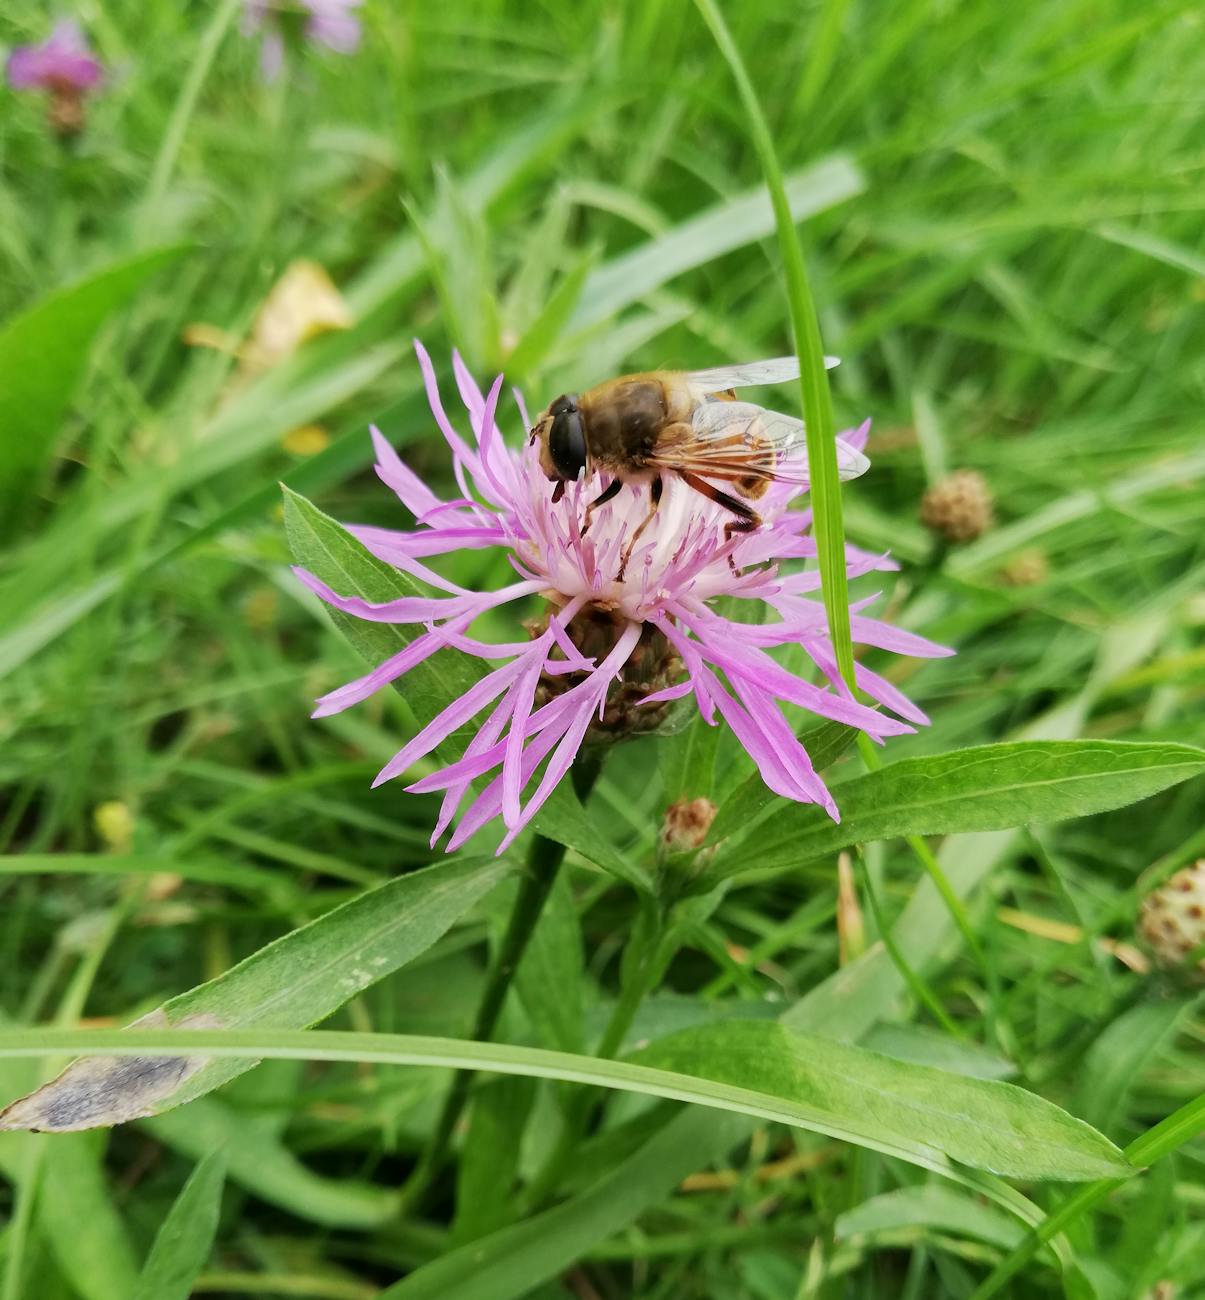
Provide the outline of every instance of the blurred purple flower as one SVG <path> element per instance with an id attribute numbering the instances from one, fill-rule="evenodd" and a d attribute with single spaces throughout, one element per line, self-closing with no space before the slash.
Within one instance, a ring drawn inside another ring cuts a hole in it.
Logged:
<path id="1" fill-rule="evenodd" d="M 63 20 L 56 24 L 49 36 L 40 43 L 17 47 L 10 56 L 7 67 L 9 83 L 15 89 L 35 89 L 76 96 L 96 88 L 102 80 L 103 72 L 101 63 L 91 52 L 81 28 L 73 20 Z"/>
<path id="2" fill-rule="evenodd" d="M 264 33 L 261 51 L 261 69 L 266 80 L 274 81 L 283 68 L 285 52 L 285 38 L 291 27 L 298 29 L 305 38 L 341 54 L 352 54 L 358 47 L 361 36 L 361 21 L 352 11 L 360 7 L 364 0 L 244 0 L 244 31 L 250 34 L 262 29 Z"/>
<path id="3" fill-rule="evenodd" d="M 647 488 L 629 486 L 595 512 L 586 537 L 579 536 L 587 505 L 606 483 L 604 478 L 571 482 L 557 504 L 534 445 L 508 449 L 495 422 L 502 375 L 484 396 L 455 352 L 452 359 L 459 393 L 475 435 L 472 444 L 456 432 L 444 411 L 430 358 L 415 342 L 432 414 L 451 450 L 460 497 L 442 501 L 406 466 L 374 427 L 378 475 L 417 519 L 415 532 L 352 525 L 349 530 L 376 556 L 447 594 L 377 603 L 337 592 L 303 569 L 294 570 L 306 586 L 339 611 L 364 620 L 426 627 L 407 647 L 363 677 L 320 698 L 314 717 L 329 716 L 361 701 L 446 646 L 487 661 L 505 660 L 428 724 L 384 766 L 373 785 L 393 779 L 492 705 L 460 759 L 410 784 L 408 791 L 445 793 L 432 844 L 452 822 L 474 779 L 494 774 L 461 816 L 448 847 L 453 850 L 499 814 L 508 828 L 500 852 L 531 819 L 569 770 L 588 732 L 628 732 L 653 726 L 669 702 L 692 693 L 707 724 L 723 718 L 756 763 L 767 786 L 788 799 L 819 804 L 836 820 L 838 809 L 780 708 L 784 702 L 859 728 L 876 741 L 911 730 L 928 719 L 885 679 L 859 663 L 856 684 L 896 718 L 854 701 L 840 679 L 821 602 L 806 597 L 820 588 L 817 571 L 779 573 L 779 560 L 815 558 L 810 512 L 786 509 L 805 488 L 775 483 L 759 503 L 765 527 L 725 542 L 727 511 L 669 476 L 661 505 L 618 580 L 627 540 L 648 510 Z M 474 592 L 442 578 L 422 561 L 431 555 L 503 547 L 519 580 L 492 592 Z M 469 627 L 482 612 L 532 597 L 543 597 L 549 612 L 530 627 L 531 640 L 494 645 L 470 637 Z M 873 597 L 851 606 L 854 641 L 910 655 L 938 656 L 950 651 L 859 612 Z M 826 682 L 809 683 L 780 665 L 767 651 L 783 645 L 801 646 Z M 895 564 L 849 545 L 846 557 L 850 578 Z M 722 596 L 750 602 L 750 622 L 719 612 L 713 603 Z M 856 449 L 864 446 L 868 424 L 841 436 Z M 547 759 L 543 774 L 525 803 L 521 797 Z M 531 424 L 516 393 L 525 428 Z"/>

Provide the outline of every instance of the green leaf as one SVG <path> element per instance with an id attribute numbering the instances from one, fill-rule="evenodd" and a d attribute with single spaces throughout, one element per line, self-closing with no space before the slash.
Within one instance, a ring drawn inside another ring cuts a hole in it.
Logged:
<path id="1" fill-rule="evenodd" d="M 140 1128 L 168 1147 L 198 1161 L 218 1147 L 225 1151 L 228 1181 L 304 1221 L 331 1228 L 363 1230 L 379 1227 L 396 1218 L 401 1203 L 396 1193 L 361 1179 L 325 1177 L 303 1164 L 259 1113 L 242 1111 L 220 1096 L 195 1099 L 187 1108 L 179 1108 L 137 1121 Z"/>
<path id="2" fill-rule="evenodd" d="M 137 1261 L 104 1168 L 106 1142 L 101 1135 L 73 1134 L 54 1139 L 23 1135 L 8 1135 L 43 1144 L 41 1180 L 35 1213 L 38 1231 L 53 1253 L 60 1269 L 84 1300 L 126 1300 L 136 1276 Z M 13 1168 L 0 1156 L 0 1166 L 17 1182 L 21 1176 L 21 1166 Z M 81 1224 L 88 1224 L 88 1231 L 80 1231 Z"/>
<path id="3" fill-rule="evenodd" d="M 683 1178 L 714 1161 L 722 1161 L 734 1145 L 748 1137 L 755 1124 L 747 1117 L 689 1107 L 679 1112 L 645 1143 L 589 1187 L 549 1210 L 441 1256 L 387 1290 L 381 1300 L 515 1300 L 540 1282 L 556 1277 L 591 1248 L 636 1221 L 642 1213 L 665 1202 Z M 878 946 L 818 985 L 806 999 L 787 1010 L 785 1018 L 792 1026 L 850 1040 L 860 1037 L 895 1004 L 903 983 L 887 954 Z M 897 925 L 900 945 L 913 965 L 921 968 L 958 938 L 954 925 L 930 878 L 919 879 L 912 899 Z M 966 898 L 996 865 L 1013 837 L 1012 832 L 952 838 L 942 847 L 941 858 L 954 887 Z M 1042 1211 L 1001 1183 L 985 1176 L 976 1188 L 1030 1225 L 1041 1221 Z"/>
<path id="4" fill-rule="evenodd" d="M 755 771 L 723 801 L 708 837 L 708 843 L 718 843 L 739 830 L 743 835 L 751 830 L 784 802 L 767 787 L 759 772 Z M 825 721 L 799 735 L 799 739 L 809 756 L 816 771 L 821 772 L 839 759 L 854 743 L 859 733 L 857 729 L 834 721 Z M 718 728 L 709 728 L 714 733 Z"/>
<path id="5" fill-rule="evenodd" d="M 800 366 L 799 381 L 810 477 L 809 494 L 827 624 L 836 662 L 843 678 L 853 689 L 854 675 L 840 478 L 836 455 L 834 414 L 818 319 L 801 247 L 773 139 L 755 88 L 716 0 L 696 0 L 696 5 L 732 73 L 745 113 L 773 206 L 778 245 L 782 257 L 788 301 Z"/>
<path id="6" fill-rule="evenodd" d="M 1205 751 L 1179 744 L 1080 740 L 1004 743 L 903 760 L 833 788 L 842 819 L 834 824 L 818 806 L 783 803 L 753 852 L 738 845 L 721 851 L 715 870 L 729 873 L 750 864 L 759 870 L 778 869 L 834 853 L 853 844 L 914 834 L 923 835 L 992 830 L 1095 814 L 1125 806 L 1205 772 Z"/>
<path id="7" fill-rule="evenodd" d="M 563 781 L 554 791 L 531 823 L 540 834 L 573 850 L 642 893 L 650 893 L 652 886 L 648 875 L 642 867 L 629 861 L 615 847 L 604 831 L 595 826 L 568 781 Z"/>
<path id="8" fill-rule="evenodd" d="M 993 1206 L 983 1204 L 963 1191 L 937 1182 L 900 1188 L 871 1198 L 836 1217 L 835 1234 L 840 1241 L 860 1236 L 897 1232 L 901 1229 L 925 1229 L 942 1234 L 976 1239 L 1004 1249 L 1011 1249 L 1024 1235 L 1022 1226 Z"/>
<path id="9" fill-rule="evenodd" d="M 475 1088 L 469 1125 L 461 1150 L 457 1174 L 455 1216 L 451 1232 L 453 1244 L 471 1241 L 512 1222 L 518 1209 L 513 1190 L 517 1176 L 523 1135 L 536 1095 L 536 1084 L 530 1079 L 503 1076 Z"/>
<path id="10" fill-rule="evenodd" d="M 584 958 L 580 922 L 566 874 L 561 871 L 555 880 L 515 974 L 515 986 L 528 1016 L 544 1044 L 566 1051 L 583 1050 L 583 1002 Z"/>
<path id="11" fill-rule="evenodd" d="M 219 1149 L 212 1151 L 195 1167 L 158 1231 L 133 1293 L 134 1300 L 188 1300 L 195 1282 L 210 1254 L 218 1225 L 225 1174 L 225 1152 Z"/>
<path id="12" fill-rule="evenodd" d="M 296 562 L 341 594 L 354 594 L 372 602 L 385 602 L 399 597 L 429 594 L 406 574 L 373 555 L 359 541 L 300 494 L 283 487 L 285 523 L 290 548 Z M 420 722 L 425 723 L 478 681 L 477 661 L 457 650 L 443 649 L 409 671 L 399 687 Z M 379 623 L 356 619 L 332 609 L 327 612 L 336 626 L 369 663 L 376 665 L 405 647 L 421 630 L 421 626 Z M 454 737 L 448 743 L 449 750 L 456 750 Z"/>
<path id="13" fill-rule="evenodd" d="M 569 322 L 570 330 L 581 330 L 609 319 L 679 275 L 771 234 L 775 228 L 775 213 L 765 186 L 756 186 L 718 204 L 602 264 L 587 279 L 577 308 Z M 803 220 L 864 192 L 867 181 L 849 154 L 834 154 L 791 173 L 783 187 L 793 220 Z"/>
<path id="14" fill-rule="evenodd" d="M 1141 1003 L 1128 1009 L 1107 1025 L 1094 1041 L 1079 1070 L 1079 1087 L 1075 1090 L 1077 1110 L 1103 1131 L 1109 1132 L 1118 1129 L 1127 1096 L 1142 1071 L 1172 1034 L 1191 1008 L 1201 1000 L 1199 994 Z"/>
<path id="15" fill-rule="evenodd" d="M 130 1028 L 134 1033 L 169 1027 L 290 1028 L 313 1025 L 429 947 L 511 869 L 506 859 L 454 858 L 390 882 L 355 899 L 266 946 L 214 980 L 172 999 Z M 251 1067 L 254 1062 L 189 1060 L 143 1057 L 130 1062 L 113 1057 L 77 1060 L 55 1079 L 0 1112 L 0 1127 L 66 1131 L 115 1123 L 153 1114 L 203 1095 Z"/>
<path id="16" fill-rule="evenodd" d="M 808 1116 L 794 1122 L 919 1163 L 940 1167 L 942 1156 L 1005 1176 L 1030 1179 L 1091 1179 L 1126 1169 L 1121 1153 L 1105 1137 L 1046 1100 L 1007 1083 L 959 1075 L 883 1056 L 865 1049 L 793 1031 L 773 1022 L 744 1020 L 692 1027 L 652 1045 L 629 1059 L 780 1099 Z"/>
<path id="17" fill-rule="evenodd" d="M 570 315 L 577 304 L 595 259 L 592 252 L 580 257 L 549 296 L 543 308 L 527 328 L 506 359 L 508 379 L 521 382 L 541 365 L 560 336 Z"/>
<path id="18" fill-rule="evenodd" d="M 19 1217 L 8 1223 L 4 1234 L 6 1272 L 18 1256 L 30 1254 L 25 1233 L 44 1242 L 59 1270 L 83 1300 L 127 1300 L 137 1275 L 137 1260 L 107 1177 L 105 1159 L 108 1140 L 105 1134 L 63 1135 L 53 1138 L 24 1133 L 0 1133 L 0 1174 L 13 1188 L 16 1203 L 30 1197 L 34 1203 L 33 1224 L 22 1224 Z M 0 1087 L 8 1094 L 30 1090 L 41 1076 L 35 1061 L 12 1060 L 0 1063 Z M 90 1224 L 90 1231 L 80 1232 L 79 1224 Z M 0 1020 L 7 1028 L 7 1017 Z"/>
<path id="19" fill-rule="evenodd" d="M 151 276 L 177 259 L 186 249 L 180 244 L 140 254 L 112 264 L 85 279 L 53 293 L 0 327 L 0 496 L 0 519 L 10 526 L 18 515 L 21 499 L 51 453 L 70 402 L 83 373 L 94 339 L 108 318 L 127 303 Z"/>
<path id="20" fill-rule="evenodd" d="M 144 1050 L 170 1053 L 179 1058 L 237 1060 L 273 1057 L 449 1067 L 553 1079 L 690 1102 L 796 1126 L 858 1144 L 961 1180 L 965 1165 L 1019 1178 L 1077 1180 L 1127 1176 L 1135 1170 L 1107 1138 L 1046 1100 L 1007 1083 L 964 1077 L 888 1058 L 832 1040 L 795 1033 L 774 1022 L 748 1020 L 693 1027 L 667 1039 L 625 1061 L 590 1057 L 509 1044 L 394 1034 L 325 1031 L 144 1029 L 145 1049 L 125 1031 L 35 1030 L 0 1032 L 0 1058 L 92 1049 L 130 1056 Z"/>

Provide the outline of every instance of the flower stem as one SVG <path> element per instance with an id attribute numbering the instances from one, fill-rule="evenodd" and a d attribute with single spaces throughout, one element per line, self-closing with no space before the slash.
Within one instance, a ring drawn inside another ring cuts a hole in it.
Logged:
<path id="1" fill-rule="evenodd" d="M 471 1032 L 472 1039 L 483 1042 L 492 1038 L 514 976 L 559 873 L 566 847 L 537 834 L 531 845 L 527 869 L 522 878 L 503 937 L 490 968 Z M 403 1208 L 410 1209 L 420 1202 L 448 1157 L 451 1139 L 465 1109 L 476 1071 L 459 1069 L 454 1076 L 426 1151 L 411 1174 L 402 1192 Z M 572 773 L 574 788 L 583 803 L 596 780 L 601 766 L 601 758 L 588 754 L 578 759 Z"/>

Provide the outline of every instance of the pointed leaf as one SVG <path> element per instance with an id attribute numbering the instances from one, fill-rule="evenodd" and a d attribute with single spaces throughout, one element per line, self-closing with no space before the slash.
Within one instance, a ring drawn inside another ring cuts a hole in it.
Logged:
<path id="1" fill-rule="evenodd" d="M 195 1167 L 158 1231 L 133 1293 L 134 1300 L 188 1300 L 196 1280 L 209 1257 L 218 1225 L 225 1174 L 225 1153 L 221 1149 L 212 1151 Z"/>
<path id="2" fill-rule="evenodd" d="M 50 454 L 99 329 L 112 314 L 126 304 L 152 275 L 167 266 L 186 250 L 183 244 L 140 254 L 112 264 L 85 279 L 54 292 L 0 328 L 0 510 L 0 521 L 14 520 L 21 496 Z"/>
<path id="3" fill-rule="evenodd" d="M 716 870 L 731 871 L 747 863 L 763 870 L 785 867 L 831 854 L 857 843 L 915 834 L 925 835 L 994 830 L 1093 814 L 1128 805 L 1205 772 L 1205 751 L 1187 745 L 1139 742 L 1073 740 L 1004 743 L 903 760 L 833 788 L 842 820 L 834 824 L 818 806 L 783 802 L 753 854 L 737 846 L 722 852 Z"/>
<path id="4" fill-rule="evenodd" d="M 505 859 L 452 859 L 392 881 L 345 904 L 263 948 L 216 979 L 183 993 L 129 1028 L 136 1033 L 169 1028 L 289 1028 L 313 1025 L 429 947 L 511 868 Z M 163 1111 L 208 1092 L 253 1066 L 254 1061 L 147 1057 L 93 1057 L 76 1061 L 55 1079 L 0 1112 L 0 1128 L 32 1128 L 48 1131 L 68 1131 L 118 1123 Z"/>

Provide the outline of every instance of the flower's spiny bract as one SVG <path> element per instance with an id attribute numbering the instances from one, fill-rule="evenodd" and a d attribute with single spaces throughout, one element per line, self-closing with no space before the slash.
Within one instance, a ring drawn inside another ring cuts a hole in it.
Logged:
<path id="1" fill-rule="evenodd" d="M 707 724 L 728 723 L 773 791 L 792 800 L 818 803 L 836 819 L 836 805 L 780 708 L 785 702 L 860 729 L 877 742 L 928 720 L 887 680 L 859 663 L 856 685 L 888 713 L 856 701 L 841 680 L 831 646 L 815 568 L 784 573 L 782 561 L 815 559 L 810 512 L 787 509 L 805 488 L 777 483 L 758 502 L 765 525 L 756 533 L 725 538 L 729 512 L 669 475 L 660 508 L 623 564 L 629 541 L 649 510 L 648 488 L 629 484 L 596 511 L 583 537 L 587 506 L 607 484 L 602 475 L 569 483 L 559 503 L 527 438 L 517 451 L 505 443 L 496 421 L 502 377 L 483 395 L 457 355 L 453 372 L 474 438 L 463 439 L 445 412 L 429 356 L 415 343 L 433 417 L 451 450 L 459 497 L 444 501 L 404 464 L 378 430 L 372 430 L 379 476 L 417 521 L 413 532 L 354 526 L 349 529 L 376 556 L 431 586 L 440 594 L 375 603 L 333 589 L 302 569 L 296 572 L 311 590 L 345 614 L 371 621 L 419 625 L 424 629 L 407 647 L 366 675 L 318 700 L 317 717 L 357 704 L 443 647 L 455 647 L 492 665 L 473 687 L 428 723 L 379 773 L 376 784 L 397 777 L 475 718 L 485 716 L 460 758 L 406 787 L 413 792 L 444 792 L 432 843 L 447 829 L 478 778 L 489 778 L 461 815 L 448 845 L 453 850 L 498 815 L 507 826 L 501 849 L 528 823 L 570 768 L 588 734 L 607 718 L 634 732 L 636 715 L 692 693 Z M 473 592 L 449 581 L 425 563 L 430 558 L 468 548 L 506 549 L 517 580 L 491 592 Z M 486 610 L 534 597 L 545 599 L 549 615 L 531 626 L 531 640 L 483 644 L 469 634 L 474 620 Z M 861 601 L 851 619 L 854 641 L 906 654 L 930 656 L 949 652 L 920 637 L 860 614 Z M 823 687 L 786 670 L 770 652 L 787 644 L 802 647 L 826 681 Z M 895 567 L 890 560 L 849 546 L 846 559 L 850 577 Z M 748 618 L 720 614 L 714 603 L 723 596 L 748 603 Z M 865 427 L 844 436 L 857 449 L 865 445 Z"/>

